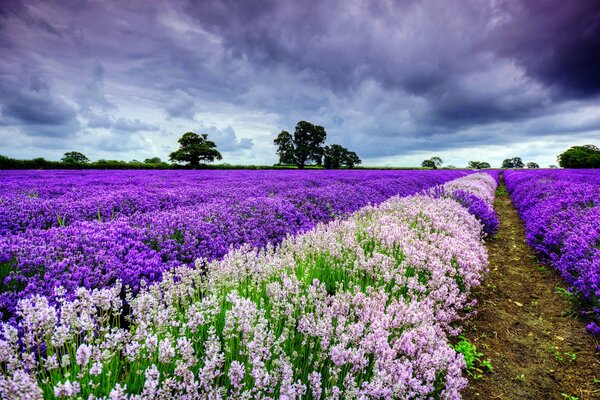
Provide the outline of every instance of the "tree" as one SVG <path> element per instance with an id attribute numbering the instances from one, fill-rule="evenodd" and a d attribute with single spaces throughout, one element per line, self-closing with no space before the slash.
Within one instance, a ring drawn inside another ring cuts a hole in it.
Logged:
<path id="1" fill-rule="evenodd" d="M 533 162 L 529 162 L 526 164 L 527 168 L 531 169 L 535 169 L 540 168 L 538 163 Z"/>
<path id="2" fill-rule="evenodd" d="M 323 163 L 325 168 L 330 169 L 339 169 L 342 164 L 348 150 L 342 146 L 337 144 L 333 144 L 324 147 L 324 159 Z"/>
<path id="3" fill-rule="evenodd" d="M 180 148 L 169 155 L 170 161 L 188 163 L 189 166 L 198 167 L 202 161 L 211 162 L 215 160 L 222 160 L 222 155 L 216 148 L 216 144 L 212 141 L 208 140 L 208 134 L 202 134 L 199 135 L 193 132 L 186 132 L 178 141 Z"/>
<path id="4" fill-rule="evenodd" d="M 311 161 L 315 162 L 317 165 L 321 165 L 324 151 L 323 145 L 326 138 L 326 134 L 325 130 L 322 126 L 314 125 L 305 121 L 301 121 L 296 124 L 294 135 L 294 156 L 297 167 L 303 169 L 306 164 Z"/>
<path id="5" fill-rule="evenodd" d="M 600 168 L 600 149 L 593 145 L 585 145 L 583 146 L 574 146 L 564 152 L 557 157 L 559 165 L 564 168 Z"/>
<path id="6" fill-rule="evenodd" d="M 424 160 L 421 165 L 421 167 L 425 168 L 436 169 L 435 164 L 432 160 L 428 159 L 429 160 Z"/>
<path id="7" fill-rule="evenodd" d="M 502 168 L 522 168 L 525 166 L 520 157 L 515 157 L 513 158 L 505 159 L 502 164 Z"/>
<path id="8" fill-rule="evenodd" d="M 443 163 L 442 159 L 440 157 L 436 156 L 435 156 L 430 159 L 434 163 L 435 167 L 434 169 L 436 169 L 440 167 Z"/>
<path id="9" fill-rule="evenodd" d="M 553 169 L 558 169 L 558 167 L 556 165 L 552 164 L 551 166 L 550 164 L 548 168 Z"/>
<path id="10" fill-rule="evenodd" d="M 279 159 L 279 164 L 296 164 L 295 155 L 295 148 L 293 138 L 291 134 L 283 129 L 279 134 L 275 140 L 274 138 L 274 144 L 278 147 L 277 152 Z"/>
<path id="11" fill-rule="evenodd" d="M 82 164 L 89 163 L 90 161 L 85 155 L 79 152 L 73 151 L 65 153 L 61 160 L 62 162 L 71 164 L 75 164 L 79 163 Z"/>
<path id="12" fill-rule="evenodd" d="M 324 154 L 323 163 L 325 168 L 330 169 L 338 169 L 342 166 L 345 166 L 352 169 L 355 165 L 362 163 L 360 159 L 355 152 L 351 151 L 341 145 L 335 144 L 324 147 Z"/>
<path id="13" fill-rule="evenodd" d="M 435 156 L 428 160 L 424 160 L 421 165 L 422 167 L 427 168 L 436 169 L 442 165 L 443 163 L 442 159 L 439 157 Z"/>
<path id="14" fill-rule="evenodd" d="M 355 165 L 358 165 L 362 163 L 361 159 L 358 156 L 354 151 L 348 151 L 345 162 L 348 168 L 352 169 Z"/>
<path id="15" fill-rule="evenodd" d="M 468 167 L 468 168 L 473 169 L 478 169 L 491 168 L 491 166 L 488 162 L 470 161 L 469 160 Z"/>
<path id="16" fill-rule="evenodd" d="M 151 157 L 153 158 L 148 158 L 144 160 L 144 163 L 147 164 L 160 164 L 162 162 L 161 158 L 157 157 Z"/>

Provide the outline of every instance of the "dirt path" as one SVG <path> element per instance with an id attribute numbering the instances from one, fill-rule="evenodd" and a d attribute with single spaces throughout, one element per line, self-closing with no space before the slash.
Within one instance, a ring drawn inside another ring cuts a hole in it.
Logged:
<path id="1" fill-rule="evenodd" d="M 494 373 L 484 373 L 481 379 L 470 379 L 470 386 L 463 393 L 466 400 L 477 399 L 600 399 L 600 381 L 594 382 L 600 378 L 600 356 L 594 351 L 598 343 L 584 333 L 586 323 L 572 316 L 573 307 L 565 295 L 557 292 L 557 287 L 565 287 L 556 271 L 538 263 L 535 254 L 525 242 L 523 226 L 502 184 L 498 191 L 496 206 L 501 222 L 501 228 L 497 237 L 489 241 L 490 272 L 482 286 L 476 292 L 478 315 L 469 322 L 465 335 L 492 362 Z"/>

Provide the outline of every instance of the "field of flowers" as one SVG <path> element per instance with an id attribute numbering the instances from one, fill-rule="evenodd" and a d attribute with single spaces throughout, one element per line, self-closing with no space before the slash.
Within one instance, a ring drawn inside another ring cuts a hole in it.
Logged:
<path id="1" fill-rule="evenodd" d="M 588 326 L 588 331 L 600 336 L 600 172 L 596 170 L 562 170 L 556 171 L 508 171 L 504 174 L 507 187 L 513 202 L 525 224 L 528 243 L 547 261 L 559 270 L 566 282 L 571 286 L 571 290 L 581 296 L 592 319 Z"/>
<path id="2" fill-rule="evenodd" d="M 308 224 L 298 236 L 274 237 L 280 244 L 259 247 L 250 241 L 211 261 L 197 259 L 194 267 L 181 263 L 162 269 L 162 280 L 138 276 L 137 293 L 123 290 L 123 279 L 91 289 L 82 284 L 70 295 L 60 279 L 54 279 L 52 296 L 33 292 L 18 301 L 12 323 L 3 323 L 0 335 L 0 395 L 6 398 L 129 398 L 151 399 L 158 398 L 459 398 L 466 381 L 462 374 L 464 358 L 452 348 L 447 339 L 460 331 L 455 324 L 469 314 L 471 288 L 479 284 L 488 264 L 482 237 L 498 228 L 491 207 L 497 182 L 488 174 L 470 174 L 425 191 L 427 175 L 416 176 L 411 190 L 420 194 L 405 197 L 395 196 L 387 200 L 366 199 L 367 188 L 377 188 L 377 177 L 370 183 L 350 174 L 330 178 L 332 189 L 379 205 L 365 205 L 353 213 L 338 202 L 326 207 L 335 211 L 321 219 L 305 214 Z M 67 230 L 75 226 L 129 225 L 133 229 L 149 229 L 150 224 L 135 225 L 138 215 L 134 213 L 106 222 L 72 222 L 68 227 L 28 228 L 5 236 L 11 238 L 36 233 Z M 329 194 L 326 184 L 307 173 L 305 185 Z M 304 204 L 282 189 L 275 198 L 289 200 L 298 211 Z M 105 244 L 107 254 L 114 252 L 109 241 L 97 235 L 93 240 Z M 266 201 L 277 185 L 265 183 Z M 447 181 L 452 175 L 441 174 L 432 179 Z M 79 247 L 80 251 L 98 251 L 99 247 Z"/>
<path id="3" fill-rule="evenodd" d="M 466 174 L 459 171 L 350 171 L 346 172 L 256 171 L 39 171 L 9 172 L 0 172 L 0 276 L 3 283 L 0 292 L 0 310 L 6 320 L 14 315 L 17 299 L 39 293 L 53 300 L 55 287 L 61 285 L 66 291 L 66 298 L 71 299 L 78 287 L 90 289 L 112 286 L 118 279 L 136 293 L 142 279 L 149 283 L 160 279 L 163 271 L 185 264 L 193 264 L 197 258 L 209 261 L 223 257 L 230 249 L 244 244 L 261 248 L 268 243 L 277 244 L 288 234 L 296 234 L 312 228 L 318 223 L 346 216 L 368 204 L 377 204 L 395 195 L 406 196 Z"/>

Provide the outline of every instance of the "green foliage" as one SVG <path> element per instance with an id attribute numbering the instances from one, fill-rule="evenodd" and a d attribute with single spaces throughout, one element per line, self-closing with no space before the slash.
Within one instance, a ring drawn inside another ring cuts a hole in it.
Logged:
<path id="1" fill-rule="evenodd" d="M 514 158 L 510 158 L 503 160 L 502 167 L 503 168 L 523 168 L 525 165 L 520 157 L 512 157 Z"/>
<path id="2" fill-rule="evenodd" d="M 577 353 L 567 352 L 563 352 L 561 353 L 557 347 L 552 345 L 549 345 L 547 349 L 547 350 L 552 354 L 556 361 L 561 363 L 565 360 L 565 356 L 572 363 L 574 363 L 577 359 L 578 354 Z"/>
<path id="3" fill-rule="evenodd" d="M 440 167 L 443 163 L 442 159 L 437 156 L 435 156 L 431 158 L 422 162 L 421 166 L 424 168 L 436 169 Z"/>
<path id="4" fill-rule="evenodd" d="M 576 292 L 569 291 L 569 290 L 559 286 L 555 286 L 555 293 L 562 295 L 566 299 L 570 306 L 571 310 L 564 313 L 566 315 L 576 316 L 581 308 L 582 306 L 583 300 L 580 295 Z"/>
<path id="5" fill-rule="evenodd" d="M 325 146 L 324 151 L 324 167 L 328 169 L 338 169 L 343 166 L 350 168 L 352 168 L 356 165 L 361 163 L 360 159 L 355 152 L 351 151 L 344 147 L 337 144 L 333 144 L 329 146 Z"/>
<path id="6" fill-rule="evenodd" d="M 324 164 L 325 168 L 332 169 L 337 169 L 341 167 L 345 167 L 352 168 L 362 162 L 357 154 L 338 144 L 334 144 L 323 147 L 326 137 L 325 129 L 321 126 L 315 125 L 306 121 L 298 121 L 293 135 L 286 131 L 281 131 L 274 140 L 274 143 L 277 147 L 277 152 L 279 159 L 278 165 L 283 166 L 295 165 L 298 169 L 303 169 L 313 162 L 318 166 Z"/>
<path id="7" fill-rule="evenodd" d="M 295 148 L 293 138 L 289 132 L 282 130 L 274 141 L 274 144 L 278 147 L 277 152 L 279 159 L 279 164 L 296 164 L 295 153 Z"/>
<path id="8" fill-rule="evenodd" d="M 322 165 L 322 159 L 324 151 L 323 145 L 326 138 L 326 132 L 323 126 L 315 125 L 305 121 L 299 121 L 295 127 L 294 136 L 294 153 L 297 166 L 301 169 L 309 162 L 314 162 L 318 165 Z"/>
<path id="9" fill-rule="evenodd" d="M 158 164 L 162 163 L 162 161 L 160 157 L 151 157 L 153 158 L 148 158 L 144 160 L 144 163 L 147 164 Z"/>
<path id="10" fill-rule="evenodd" d="M 540 168 L 539 164 L 538 164 L 534 162 L 529 162 L 526 164 L 527 168 L 531 169 L 535 169 Z"/>
<path id="11" fill-rule="evenodd" d="M 594 145 L 584 145 L 582 146 L 574 146 L 564 152 L 557 157 L 559 165 L 564 168 L 600 168 L 600 149 Z"/>
<path id="12" fill-rule="evenodd" d="M 477 351 L 477 348 L 474 344 L 470 343 L 468 339 L 461 335 L 457 344 L 453 346 L 455 351 L 463 355 L 465 361 L 467 373 L 475 379 L 481 379 L 483 371 L 493 372 L 493 367 L 489 359 L 482 359 L 483 353 Z"/>
<path id="13" fill-rule="evenodd" d="M 491 165 L 487 162 L 473 161 L 469 161 L 468 165 L 467 167 L 471 169 L 478 169 L 491 168 Z"/>
<path id="14" fill-rule="evenodd" d="M 143 162 L 135 161 L 128 162 L 119 160 L 109 160 L 101 159 L 93 163 L 89 164 L 89 166 L 95 169 L 170 169 L 174 166 L 165 162 L 153 163 L 147 163 Z"/>
<path id="15" fill-rule="evenodd" d="M 421 167 L 426 168 L 434 169 L 436 168 L 434 162 L 430 160 L 424 160 L 421 165 Z"/>
<path id="16" fill-rule="evenodd" d="M 498 188 L 496 190 L 496 197 L 508 196 L 508 193 L 505 186 L 498 186 Z"/>
<path id="17" fill-rule="evenodd" d="M 578 353 L 564 352 L 564 355 L 568 356 L 571 362 L 575 362 L 577 358 Z"/>
<path id="18" fill-rule="evenodd" d="M 64 153 L 64 155 L 61 160 L 62 162 L 70 164 L 86 164 L 90 162 L 90 160 L 83 154 L 79 152 L 75 151 L 71 151 L 71 152 Z"/>
<path id="19" fill-rule="evenodd" d="M 178 141 L 180 148 L 174 152 L 170 153 L 169 157 L 172 162 L 182 163 L 186 163 L 190 166 L 196 168 L 203 162 L 211 162 L 215 160 L 222 160 L 222 155 L 216 148 L 216 144 L 212 141 L 208 140 L 208 134 L 203 134 L 199 135 L 193 132 L 186 132 Z"/>
<path id="20" fill-rule="evenodd" d="M 561 394 L 565 399 L 570 400 L 579 400 L 579 397 L 573 396 L 566 393 L 561 393 Z"/>

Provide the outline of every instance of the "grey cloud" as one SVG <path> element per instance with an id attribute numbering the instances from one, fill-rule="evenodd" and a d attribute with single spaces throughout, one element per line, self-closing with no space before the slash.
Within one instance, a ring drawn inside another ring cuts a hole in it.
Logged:
<path id="1" fill-rule="evenodd" d="M 116 108 L 116 106 L 107 100 L 104 91 L 104 83 L 105 69 L 100 61 L 93 62 L 93 64 L 90 76 L 80 87 L 75 90 L 73 97 L 81 111 L 84 115 L 88 114 L 92 114 L 96 112 L 103 112 Z"/>
<path id="2" fill-rule="evenodd" d="M 185 91 L 178 89 L 171 93 L 171 97 L 164 106 L 164 108 L 169 117 L 175 118 L 177 117 L 184 118 L 193 119 L 195 114 L 198 110 L 196 104 L 195 98 L 191 95 Z"/>
<path id="3" fill-rule="evenodd" d="M 112 128 L 118 131 L 132 132 L 145 131 L 156 130 L 159 128 L 151 124 L 146 123 L 136 118 L 135 119 L 117 118 L 112 124 Z"/>
<path id="4" fill-rule="evenodd" d="M 123 132 L 128 133 L 142 131 L 149 131 L 158 130 L 160 127 L 146 123 L 137 118 L 133 119 L 121 118 L 123 117 L 113 118 L 104 114 L 100 115 L 93 115 L 88 120 L 87 126 L 90 128 L 101 128 L 113 130 L 116 132 Z"/>
<path id="5" fill-rule="evenodd" d="M 9 125 L 21 127 L 23 132 L 28 135 L 35 136 L 45 135 L 52 136 L 63 136 L 72 134 L 79 128 L 79 123 L 76 118 L 76 110 L 53 91 L 48 82 L 46 77 L 24 65 L 11 65 L 6 63 L 0 66 L 0 105 L 2 125 Z"/>
<path id="6" fill-rule="evenodd" d="M 209 126 L 200 129 L 199 132 L 208 134 L 208 138 L 216 143 L 219 150 L 226 152 L 230 152 L 252 148 L 253 144 L 253 140 L 250 138 L 238 138 L 233 128 L 230 126 L 220 129 L 214 126 Z"/>

